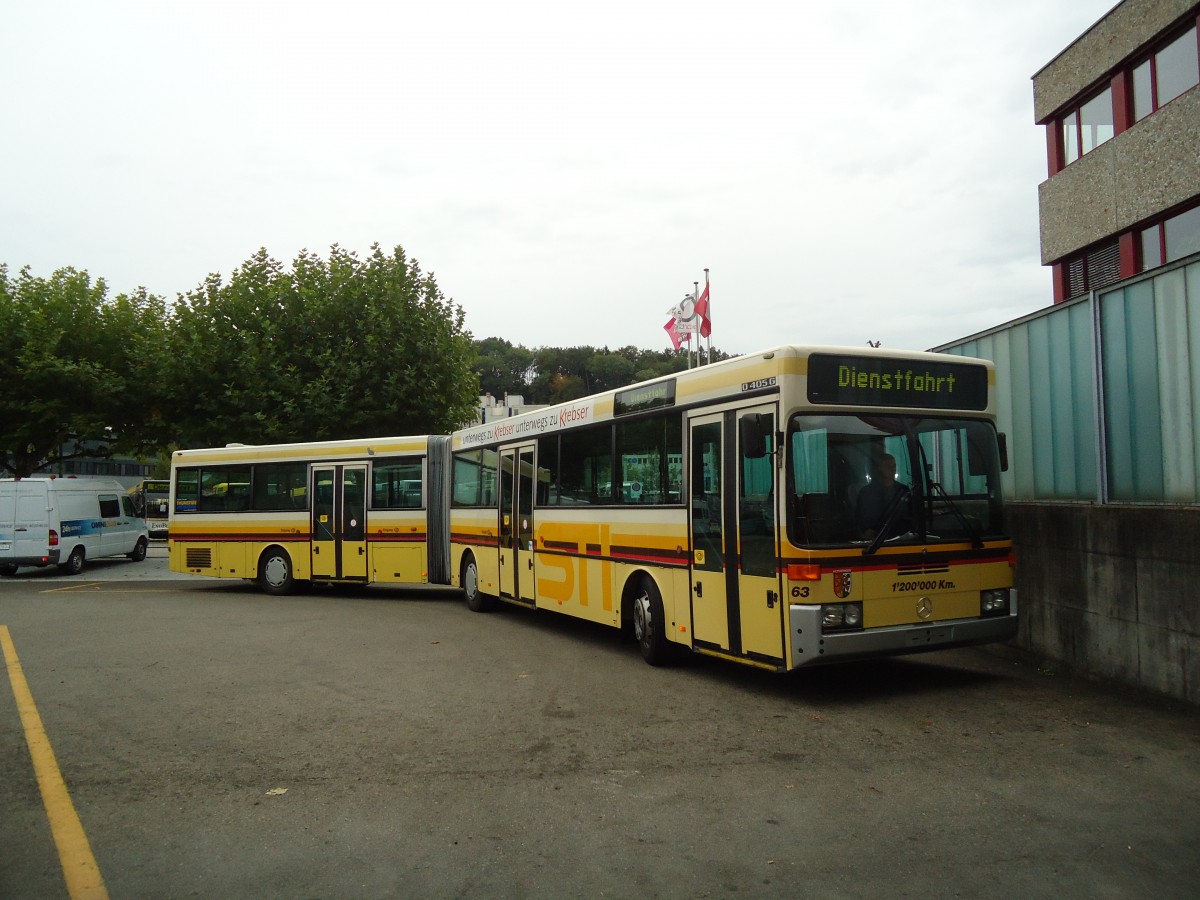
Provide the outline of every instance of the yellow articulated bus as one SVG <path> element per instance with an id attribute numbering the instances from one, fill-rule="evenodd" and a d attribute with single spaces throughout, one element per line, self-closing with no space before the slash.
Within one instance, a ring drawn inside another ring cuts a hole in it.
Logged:
<path id="1" fill-rule="evenodd" d="M 873 349 L 785 346 L 439 436 L 182 451 L 173 456 L 169 562 L 173 571 L 256 580 L 269 593 L 285 593 L 308 581 L 438 583 L 459 586 L 471 610 L 485 611 L 498 601 L 572 615 L 631 632 L 647 662 L 659 664 L 679 652 L 702 653 L 778 671 L 823 663 L 1006 640 L 1018 629 L 1012 546 L 1006 530 L 999 473 L 1006 467 L 1005 442 L 995 429 L 994 368 L 987 361 Z"/>
<path id="2" fill-rule="evenodd" d="M 437 531 L 431 537 L 427 522 L 446 504 L 445 491 L 427 487 L 446 483 L 442 468 L 448 437 L 415 436 L 329 442 L 270 445 L 232 445 L 222 448 L 178 451 L 173 455 L 169 531 L 169 564 L 172 571 L 253 580 L 267 593 L 285 594 L 309 582 L 406 583 L 445 582 L 446 548 Z"/>
<path id="3" fill-rule="evenodd" d="M 484 611 L 496 600 L 556 611 L 632 631 L 646 661 L 656 665 L 681 649 L 781 671 L 813 664 L 997 641 L 1016 635 L 1012 544 L 1006 532 L 999 474 L 1006 465 L 1003 438 L 995 430 L 994 369 L 988 362 L 934 354 L 857 349 L 786 346 L 455 432 L 452 438 L 452 484 L 449 517 L 450 571 L 471 609 Z"/>

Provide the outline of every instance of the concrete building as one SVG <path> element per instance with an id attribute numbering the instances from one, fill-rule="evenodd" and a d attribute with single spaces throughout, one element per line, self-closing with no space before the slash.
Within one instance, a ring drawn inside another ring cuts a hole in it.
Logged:
<path id="1" fill-rule="evenodd" d="M 1123 0 L 1033 77 L 1035 120 L 1046 130 L 1048 178 L 1039 188 L 1042 263 L 1053 269 L 1054 302 L 1061 302 L 1200 252 L 1200 89 L 1200 4 L 1192 0 Z"/>
<path id="2" fill-rule="evenodd" d="M 1034 76 L 1035 120 L 1046 128 L 1050 177 L 1040 186 L 1041 258 L 1054 270 L 1054 303 L 1036 313 L 936 349 L 996 361 L 999 427 L 1009 435 L 1011 467 L 1003 482 L 1018 561 L 1016 576 L 1021 615 L 1017 646 L 1081 674 L 1115 681 L 1200 705 L 1200 418 L 1200 3 L 1177 0 L 1124 0 Z"/>

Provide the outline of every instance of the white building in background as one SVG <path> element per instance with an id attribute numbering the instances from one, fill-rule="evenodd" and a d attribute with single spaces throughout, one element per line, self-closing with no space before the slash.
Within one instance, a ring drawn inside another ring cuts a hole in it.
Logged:
<path id="1" fill-rule="evenodd" d="M 483 424 L 538 409 L 545 408 L 546 404 L 526 404 L 523 395 L 506 393 L 499 397 L 486 393 L 480 397 L 476 409 L 476 415 L 472 422 L 465 423 L 464 427 L 471 424 Z"/>

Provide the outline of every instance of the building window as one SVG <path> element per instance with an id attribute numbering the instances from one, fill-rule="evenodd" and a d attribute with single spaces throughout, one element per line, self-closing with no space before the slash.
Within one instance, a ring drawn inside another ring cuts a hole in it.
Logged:
<path id="1" fill-rule="evenodd" d="M 1100 93 L 1071 111 L 1060 120 L 1065 164 L 1070 164 L 1114 136 L 1114 121 L 1111 86 Z"/>
<path id="2" fill-rule="evenodd" d="M 1200 205 L 1179 213 L 1141 230 L 1140 234 L 1141 270 L 1146 271 L 1200 252 Z"/>
<path id="3" fill-rule="evenodd" d="M 1200 82 L 1200 53 L 1198 49 L 1196 26 L 1195 25 L 1133 69 L 1133 84 L 1134 118 L 1140 120 L 1196 85 Z"/>

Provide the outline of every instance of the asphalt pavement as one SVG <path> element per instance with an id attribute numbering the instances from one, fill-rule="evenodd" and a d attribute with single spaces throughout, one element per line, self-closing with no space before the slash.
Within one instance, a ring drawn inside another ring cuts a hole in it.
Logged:
<path id="1" fill-rule="evenodd" d="M 95 561 L 78 577 L 26 570 L 0 581 L 0 615 L 104 886 L 113 898 L 480 897 L 1193 897 L 1200 884 L 1200 717 L 1195 709 L 1078 680 L 1018 658 L 972 649 L 773 675 L 712 659 L 653 669 L 608 629 L 525 609 L 473 614 L 450 589 L 329 589 L 284 599 L 263 595 L 247 584 L 167 573 L 164 547 L 143 563 Z M 64 861 L 31 759 L 37 752 L 13 690 L 0 691 L 0 898 L 67 898 Z"/>

